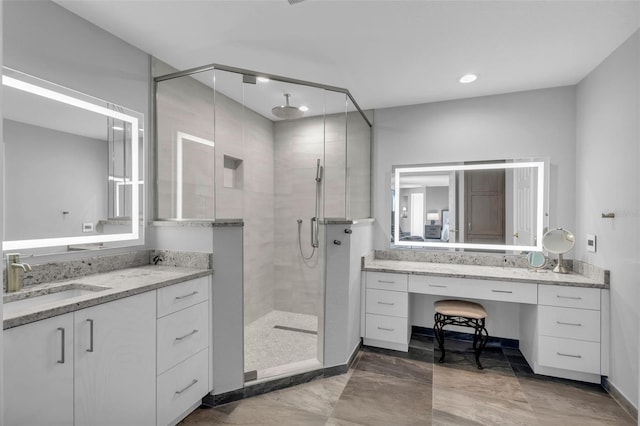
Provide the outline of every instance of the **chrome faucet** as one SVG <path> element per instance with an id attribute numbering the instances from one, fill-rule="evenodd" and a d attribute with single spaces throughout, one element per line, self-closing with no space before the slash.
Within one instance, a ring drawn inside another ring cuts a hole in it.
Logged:
<path id="1" fill-rule="evenodd" d="M 32 269 L 30 265 L 26 263 L 21 263 L 19 258 L 19 254 L 15 253 L 11 254 L 7 254 L 7 293 L 19 291 L 21 288 L 20 273 L 20 269 L 25 272 L 31 271 Z"/>

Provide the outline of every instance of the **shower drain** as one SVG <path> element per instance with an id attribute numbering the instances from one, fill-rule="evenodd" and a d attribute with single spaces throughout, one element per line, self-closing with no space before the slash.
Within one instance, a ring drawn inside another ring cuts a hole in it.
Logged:
<path id="1" fill-rule="evenodd" d="M 278 325 L 276 325 L 272 328 L 283 330 L 298 332 L 307 334 L 318 335 L 317 331 L 303 329 Z"/>

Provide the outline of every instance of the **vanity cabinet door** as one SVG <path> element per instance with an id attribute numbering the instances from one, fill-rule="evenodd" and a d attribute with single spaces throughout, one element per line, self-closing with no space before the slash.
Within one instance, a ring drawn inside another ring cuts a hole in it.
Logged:
<path id="1" fill-rule="evenodd" d="M 73 330 L 73 313 L 67 314 L 9 329 L 4 332 L 4 345 L 3 350 L 4 362 L 4 412 L 6 425 L 73 425 Z"/>
<path id="2" fill-rule="evenodd" d="M 156 425 L 156 291 L 151 291 L 146 293 L 140 294 L 75 312 L 75 424 L 84 426 L 93 425 Z"/>

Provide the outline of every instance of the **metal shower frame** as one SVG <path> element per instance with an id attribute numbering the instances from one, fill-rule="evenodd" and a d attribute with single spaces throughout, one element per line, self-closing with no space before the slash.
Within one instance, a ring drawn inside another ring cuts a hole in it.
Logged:
<path id="1" fill-rule="evenodd" d="M 331 91 L 345 94 L 356 108 L 362 117 L 371 129 L 372 124 L 359 105 L 351 94 L 348 89 L 286 77 L 278 75 L 260 72 L 213 63 L 212 64 L 191 68 L 183 71 L 179 71 L 156 77 L 154 77 L 154 95 L 156 92 L 156 87 L 157 83 L 164 81 L 208 71 L 217 70 L 226 71 L 256 78 L 259 77 L 265 77 L 271 80 L 307 86 Z"/>

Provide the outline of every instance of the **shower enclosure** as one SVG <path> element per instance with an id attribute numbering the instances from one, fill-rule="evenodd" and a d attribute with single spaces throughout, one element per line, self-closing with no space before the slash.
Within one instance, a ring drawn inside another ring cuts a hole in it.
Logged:
<path id="1" fill-rule="evenodd" d="M 347 90 L 258 72 L 217 65 L 211 65 L 176 73 L 157 60 L 153 65 L 156 76 L 156 210 L 158 220 L 201 220 L 242 219 L 244 223 L 243 240 L 244 279 L 244 362 L 246 383 L 323 367 L 325 261 L 326 257 L 325 226 L 330 220 L 370 218 L 370 166 L 371 124 Z"/>

